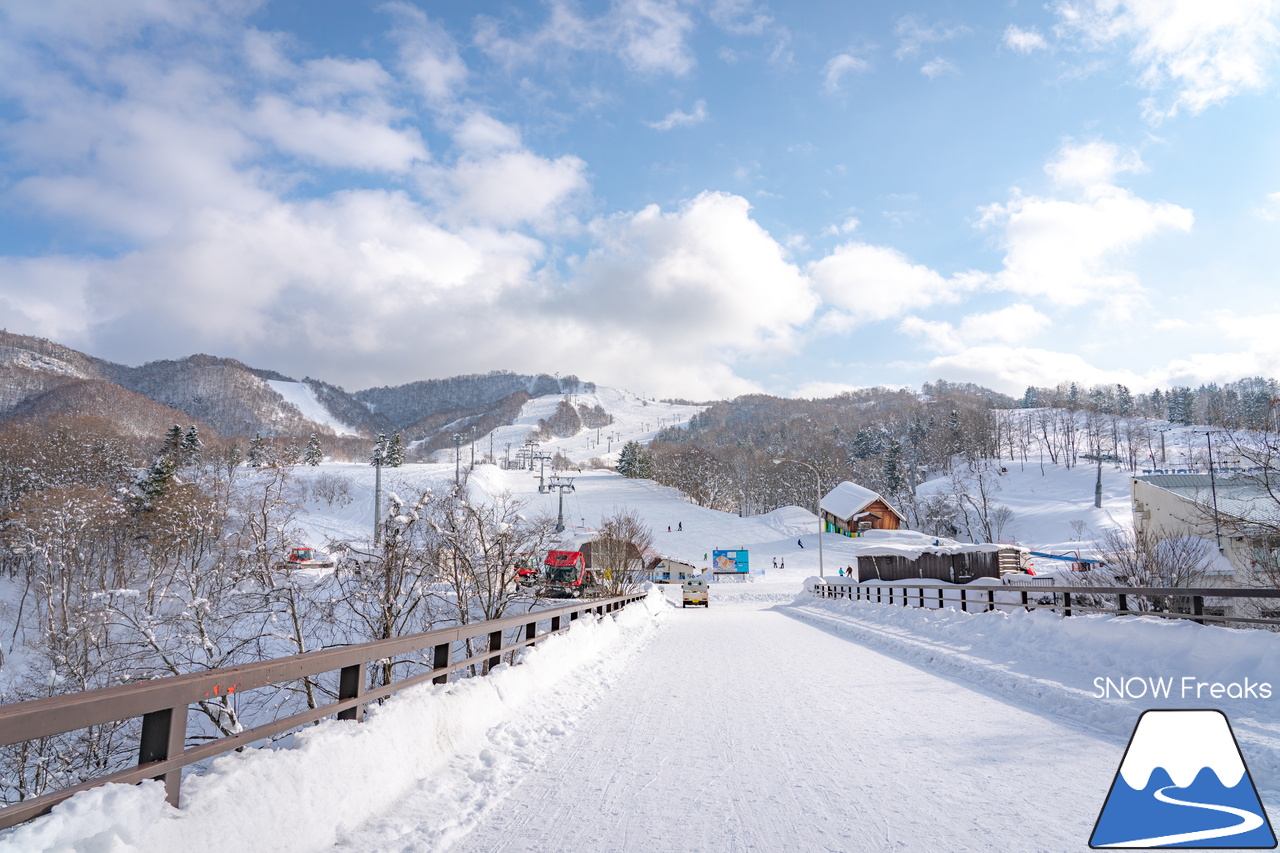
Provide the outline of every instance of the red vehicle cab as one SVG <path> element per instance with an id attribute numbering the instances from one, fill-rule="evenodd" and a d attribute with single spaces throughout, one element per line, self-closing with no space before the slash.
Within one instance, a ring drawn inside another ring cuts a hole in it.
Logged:
<path id="1" fill-rule="evenodd" d="M 292 547 L 285 563 L 287 567 L 294 568 L 328 568 L 334 566 L 334 560 L 318 548 L 304 547 Z"/>
<path id="2" fill-rule="evenodd" d="M 547 579 L 547 596 L 580 598 L 587 590 L 595 586 L 594 578 L 591 572 L 585 568 L 585 559 L 581 551 L 573 551 L 551 550 L 544 561 Z"/>

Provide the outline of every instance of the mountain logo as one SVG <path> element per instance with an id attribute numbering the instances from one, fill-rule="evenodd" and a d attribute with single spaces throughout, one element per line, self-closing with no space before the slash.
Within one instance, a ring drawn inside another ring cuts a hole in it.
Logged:
<path id="1" fill-rule="evenodd" d="M 1216 710 L 1147 710 L 1140 716 L 1089 842 L 1092 849 L 1132 848 L 1273 849 L 1278 844 L 1226 715 Z"/>

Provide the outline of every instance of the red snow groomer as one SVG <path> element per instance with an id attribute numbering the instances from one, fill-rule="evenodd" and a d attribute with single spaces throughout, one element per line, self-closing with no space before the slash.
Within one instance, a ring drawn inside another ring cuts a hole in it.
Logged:
<path id="1" fill-rule="evenodd" d="M 511 569 L 515 582 L 521 586 L 533 586 L 537 584 L 540 578 L 540 568 L 535 554 L 529 553 L 520 553 L 514 560 Z"/>
<path id="2" fill-rule="evenodd" d="M 546 593 L 547 597 L 570 598 L 582 598 L 595 591 L 596 585 L 594 573 L 585 567 L 585 559 L 581 551 L 571 551 L 551 550 L 544 561 L 546 572 Z"/>
<path id="3" fill-rule="evenodd" d="M 330 568 L 335 565 L 334 560 L 327 554 L 314 547 L 298 546 L 291 548 L 288 556 L 282 564 L 284 568 Z"/>

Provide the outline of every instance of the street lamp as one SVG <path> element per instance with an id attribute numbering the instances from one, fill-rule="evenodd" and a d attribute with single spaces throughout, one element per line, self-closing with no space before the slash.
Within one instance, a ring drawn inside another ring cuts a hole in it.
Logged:
<path id="1" fill-rule="evenodd" d="M 775 458 L 771 460 L 775 465 L 788 462 L 805 467 L 814 473 L 817 486 L 817 495 L 816 502 L 818 521 L 819 567 L 819 578 L 825 582 L 823 552 L 823 524 L 821 505 L 822 492 L 821 475 L 815 467 L 803 461 L 785 458 Z"/>

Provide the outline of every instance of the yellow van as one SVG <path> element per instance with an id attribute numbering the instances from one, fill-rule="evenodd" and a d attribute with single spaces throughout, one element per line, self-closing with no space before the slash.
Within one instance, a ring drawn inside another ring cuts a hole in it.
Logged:
<path id="1" fill-rule="evenodd" d="M 682 607 L 686 607 L 691 604 L 709 607 L 707 583 L 703 578 L 693 578 L 685 581 L 682 585 Z"/>

